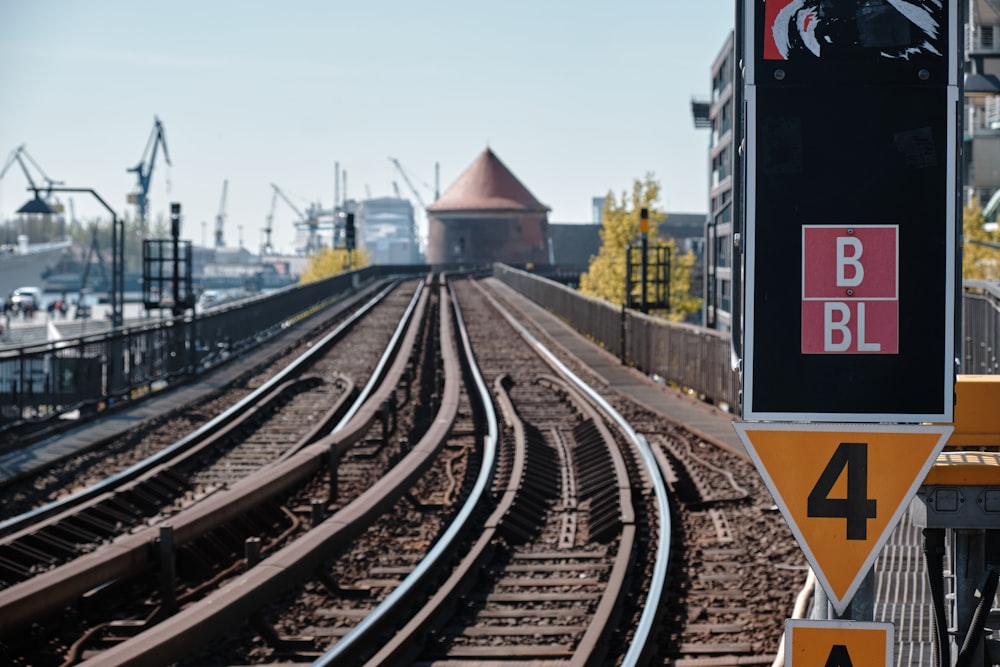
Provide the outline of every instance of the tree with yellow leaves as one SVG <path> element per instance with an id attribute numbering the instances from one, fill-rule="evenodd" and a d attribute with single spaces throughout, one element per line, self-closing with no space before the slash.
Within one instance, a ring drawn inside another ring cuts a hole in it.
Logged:
<path id="1" fill-rule="evenodd" d="M 300 283 L 310 282 L 338 274 L 349 269 L 357 269 L 367 266 L 371 260 L 368 255 L 362 248 L 351 251 L 339 248 L 335 249 L 324 247 L 316 252 L 309 255 L 307 265 L 300 275 Z"/>
<path id="2" fill-rule="evenodd" d="M 1000 233 L 995 228 L 987 230 L 983 212 L 977 201 L 974 200 L 970 205 L 965 207 L 963 211 L 963 233 L 964 237 L 962 279 L 979 280 L 997 280 L 1000 276 Z"/>
<path id="3" fill-rule="evenodd" d="M 666 214 L 654 208 L 660 189 L 659 184 L 648 173 L 645 179 L 634 181 L 631 193 L 623 192 L 620 200 L 616 200 L 613 193 L 608 192 L 603 213 L 603 225 L 600 235 L 602 244 L 597 256 L 592 257 L 587 272 L 581 276 L 579 286 L 581 292 L 618 304 L 625 304 L 627 247 L 631 243 L 635 253 L 639 247 L 640 231 L 640 212 L 642 208 L 648 209 L 649 230 L 647 238 L 649 247 L 662 246 L 669 247 L 671 255 L 669 313 L 657 311 L 653 313 L 679 322 L 689 314 L 697 312 L 701 306 L 701 299 L 689 295 L 691 275 L 695 260 L 694 253 L 690 251 L 682 255 L 678 254 L 675 239 L 657 239 L 656 232 L 658 225 L 666 220 Z"/>

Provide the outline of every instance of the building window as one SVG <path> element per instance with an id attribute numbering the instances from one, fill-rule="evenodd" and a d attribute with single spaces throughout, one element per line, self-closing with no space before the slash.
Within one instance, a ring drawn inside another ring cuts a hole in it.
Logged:
<path id="1" fill-rule="evenodd" d="M 712 159 L 712 187 L 718 187 L 722 181 L 729 177 L 731 172 L 730 157 L 730 147 L 728 146 Z"/>
<path id="2" fill-rule="evenodd" d="M 719 268 L 732 268 L 732 239 L 730 235 L 725 234 L 717 237 L 715 241 L 715 246 L 716 266 Z"/>
<path id="3" fill-rule="evenodd" d="M 720 311 L 731 312 L 731 299 L 732 283 L 728 280 L 721 280 L 719 285 L 720 289 L 720 307 L 719 305 Z"/>
<path id="4" fill-rule="evenodd" d="M 994 38 L 994 25 L 979 25 L 980 41 L 980 47 L 985 50 L 993 50 L 995 41 Z"/>

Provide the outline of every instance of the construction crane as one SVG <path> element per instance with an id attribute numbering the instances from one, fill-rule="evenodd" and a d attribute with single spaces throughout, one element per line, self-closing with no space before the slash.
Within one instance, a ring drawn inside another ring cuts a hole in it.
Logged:
<path id="1" fill-rule="evenodd" d="M 419 192 L 413 184 L 408 175 L 400 163 L 396 158 L 390 157 L 388 159 L 392 162 L 402 177 L 419 204 L 421 209 L 426 215 L 427 206 L 423 200 Z M 422 234 L 418 233 L 416 226 L 416 215 L 414 215 L 414 227 L 411 231 L 412 237 L 415 241 L 417 246 L 422 255 L 425 249 L 425 242 Z M 421 183 L 425 187 L 430 188 L 426 183 Z"/>
<path id="2" fill-rule="evenodd" d="M 426 210 L 427 207 L 418 191 L 413 184 L 408 175 L 400 163 L 396 158 L 391 157 L 387 158 L 392 162 L 408 186 L 420 205 L 422 209 Z M 429 187 L 425 184 L 426 187 Z"/>
<path id="3" fill-rule="evenodd" d="M 224 246 L 223 234 L 226 215 L 225 211 L 226 205 L 226 200 L 228 184 L 228 179 L 225 179 L 223 186 L 219 211 L 216 217 L 215 234 L 214 242 L 216 248 L 220 248 Z"/>
<path id="4" fill-rule="evenodd" d="M 318 216 L 322 210 L 317 206 L 312 206 L 308 209 L 307 214 L 302 212 L 288 197 L 278 186 L 272 183 L 271 185 L 277 195 L 288 204 L 299 217 L 297 224 L 305 225 L 308 229 L 308 239 L 306 249 L 307 254 L 319 249 L 318 231 L 319 223 Z"/>
<path id="5" fill-rule="evenodd" d="M 272 243 L 273 220 L 279 192 L 277 187 L 272 184 L 273 191 L 270 209 L 266 219 L 266 225 L 264 229 L 265 236 L 265 240 L 261 248 L 261 254 L 262 258 L 266 254 L 272 254 L 274 250 Z"/>
<path id="6" fill-rule="evenodd" d="M 272 183 L 271 186 L 275 194 L 288 204 L 291 209 L 299 216 L 300 221 L 304 223 L 306 221 L 306 217 L 303 213 L 288 197 L 278 186 Z"/>
<path id="7" fill-rule="evenodd" d="M 0 174 L 0 181 L 14 163 L 18 163 L 25 175 L 30 187 L 33 191 L 36 199 L 43 199 L 39 192 L 40 188 L 32 177 L 30 172 L 24 160 L 26 158 L 41 176 L 46 185 L 44 199 L 51 209 L 58 212 L 62 210 L 61 204 L 48 204 L 51 196 L 51 189 L 55 186 L 62 185 L 64 181 L 56 181 L 48 177 L 31 155 L 26 151 L 26 144 L 22 144 L 12 151 Z"/>
<path id="8" fill-rule="evenodd" d="M 137 174 L 137 185 L 135 190 L 129 194 L 127 199 L 128 203 L 136 205 L 142 233 L 145 234 L 147 210 L 148 204 L 147 196 L 158 149 L 161 144 L 167 165 L 172 165 L 169 157 L 162 123 L 158 117 L 154 117 L 154 126 L 146 146 L 141 162 L 132 168 L 127 168 L 128 172 Z"/>

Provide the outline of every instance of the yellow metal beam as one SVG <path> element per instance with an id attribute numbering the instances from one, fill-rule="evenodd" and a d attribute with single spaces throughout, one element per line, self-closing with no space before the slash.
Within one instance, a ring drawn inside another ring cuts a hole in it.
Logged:
<path id="1" fill-rule="evenodd" d="M 956 400 L 954 415 L 954 431 L 947 444 L 947 448 L 956 448 L 990 446 L 1000 446 L 1000 375 L 959 375 L 955 386 Z"/>

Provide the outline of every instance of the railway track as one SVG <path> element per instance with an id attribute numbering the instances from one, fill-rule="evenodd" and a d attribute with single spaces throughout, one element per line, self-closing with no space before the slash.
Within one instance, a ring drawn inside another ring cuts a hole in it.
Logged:
<path id="1" fill-rule="evenodd" d="M 4 481 L 2 486 L 5 496 L 5 517 L 0 523 L 0 536 L 7 535 L 26 525 L 104 492 L 141 474 L 158 461 L 155 457 L 168 458 L 235 420 L 265 391 L 301 372 L 299 359 L 305 350 L 332 344 L 381 299 L 392 288 L 382 284 L 340 301 L 312 328 L 293 327 L 273 346 L 276 350 L 271 358 L 258 368 L 250 367 L 232 384 L 212 393 L 197 403 L 155 418 L 108 441 L 100 441 L 83 451 L 75 452 L 47 468 Z M 358 373 L 363 380 L 372 369 L 365 370 L 360 364 L 356 370 L 344 369 L 347 375 Z"/>
<path id="2" fill-rule="evenodd" d="M 346 410 L 356 379 L 366 380 L 372 374 L 391 331 L 413 296 L 412 290 L 385 290 L 374 300 L 286 368 L 205 426 L 105 481 L 55 503 L 4 522 L 5 535 L 0 540 L 0 588 L 6 588 L 92 550 L 140 526 L 151 525 L 244 478 L 248 474 L 319 438 Z M 328 348 L 342 339 L 355 353 L 346 356 Z M 351 331 L 371 311 L 361 333 Z"/>
<path id="3" fill-rule="evenodd" d="M 321 383 L 313 371 L 273 390 L 288 399 L 309 393 L 298 384 L 330 385 L 335 396 L 359 393 L 359 401 L 323 420 L 340 428 L 271 451 L 261 442 L 229 462 L 187 470 L 177 478 L 204 491 L 204 501 L 193 509 L 174 507 L 169 529 L 155 538 L 159 551 L 144 568 L 171 583 L 137 588 L 120 577 L 113 586 L 84 580 L 77 597 L 62 603 L 73 632 L 49 644 L 42 662 L 17 654 L 12 664 L 163 664 L 218 665 L 313 660 L 320 664 L 486 664 L 502 655 L 506 664 L 640 664 L 713 665 L 770 663 L 802 569 L 793 541 L 760 485 L 745 478 L 751 464 L 709 445 L 679 425 L 636 407 L 599 384 L 562 352 L 541 350 L 540 335 L 502 311 L 503 293 L 457 278 L 451 290 L 435 284 L 421 298 L 419 321 L 404 334 L 406 352 L 370 375 L 384 379 L 356 391 L 347 375 Z M 84 627 L 80 617 L 116 597 L 152 600 L 157 604 L 116 609 L 123 618 Z M 230 518 L 195 539 L 186 533 L 221 513 Z M 245 459 L 278 460 L 257 473 L 240 469 Z M 227 495 L 268 501 L 226 504 Z M 240 470 L 241 481 L 226 481 L 224 469 Z M 679 501 L 669 508 L 664 495 L 668 485 Z M 86 556 L 54 570 L 84 566 Z M 0 590 L 0 619 L 9 606 Z M 602 391 L 578 383 L 582 377 Z M 489 416 L 500 405 L 501 419 Z"/>
<path id="4" fill-rule="evenodd" d="M 666 584 L 658 640 L 657 663 L 687 667 L 771 664 L 777 651 L 782 625 L 793 609 L 796 595 L 807 579 L 808 565 L 749 458 L 711 442 L 688 427 L 628 399 L 552 341 L 531 320 L 522 317 L 521 324 L 548 347 L 574 373 L 596 388 L 619 413 L 649 441 L 671 492 L 673 518 L 671 572 Z M 516 311 L 506 299 L 510 289 L 494 280 L 482 281 L 499 301 Z"/>
<path id="5" fill-rule="evenodd" d="M 131 483 L 113 484 L 87 502 L 7 536 L 8 551 L 27 552 L 26 544 L 36 549 L 53 546 L 52 535 L 68 535 L 77 541 L 61 551 L 47 550 L 49 568 L 0 591 L 0 625 L 7 640 L 33 620 L 115 581 L 133 576 L 160 561 L 174 561 L 173 546 L 181 549 L 176 564 L 183 570 L 199 569 L 199 584 L 187 586 L 202 594 L 206 580 L 216 579 L 232 569 L 225 565 L 233 540 L 258 535 L 269 541 L 280 541 L 303 522 L 271 499 L 277 492 L 246 485 L 249 458 L 267 466 L 281 461 L 316 437 L 341 409 L 335 405 L 320 423 L 299 419 L 296 437 L 282 441 L 274 437 L 275 430 L 260 438 L 260 429 L 247 425 L 269 411 L 267 407 L 299 385 L 321 386 L 315 376 L 287 381 L 279 375 L 261 387 L 258 403 L 245 402 L 226 423 L 205 429 L 209 437 L 189 439 L 196 442 L 187 448 L 178 448 L 178 457 L 155 456 L 151 467 Z M 367 361 L 360 355 L 348 355 L 357 366 L 368 362 L 367 373 L 385 373 L 375 358 Z M 179 595 L 162 590 L 163 604 L 148 618 L 174 606 Z M 289 367 L 291 376 L 323 363 L 303 359 Z M 107 541 L 101 541 L 93 517 L 114 517 L 97 528 L 108 532 Z M 190 479 L 212 479 L 216 487 L 193 487 Z M 371 410 L 363 419 L 367 428 L 376 420 L 378 410 Z M 229 510 L 223 496 L 241 497 L 245 498 L 228 504 L 244 509 Z M 373 341 L 386 322 L 375 320 L 376 330 L 366 335 Z M 112 513 L 120 506 L 127 506 L 133 513 Z M 158 552 L 146 546 L 153 540 L 162 546 Z M 164 480 L 175 481 L 174 488 L 164 490 Z M 412 293 L 404 295 L 403 304 L 415 301 Z M 288 432 L 287 419 L 276 431 Z M 328 341 L 313 347 L 321 354 Z M 148 536 L 159 526 L 158 538 Z M 55 555 L 64 557 L 62 563 L 55 563 Z M 76 531 L 81 524 L 91 530 Z"/>

